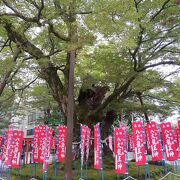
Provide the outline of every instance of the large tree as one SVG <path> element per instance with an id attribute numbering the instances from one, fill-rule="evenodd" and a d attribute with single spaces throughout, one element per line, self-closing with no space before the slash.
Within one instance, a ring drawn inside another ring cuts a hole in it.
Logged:
<path id="1" fill-rule="evenodd" d="M 74 115 L 74 120 L 82 122 L 83 113 L 89 116 L 102 112 L 106 108 L 114 101 L 119 100 L 123 101 L 131 95 L 133 83 L 140 77 L 147 74 L 148 69 L 162 65 L 179 65 L 178 53 L 178 32 L 179 28 L 178 15 L 178 3 L 174 0 L 154 0 L 150 1 L 146 0 L 129 0 L 119 2 L 112 0 L 108 1 L 54 0 L 28 0 L 20 1 L 2 0 L 0 3 L 0 21 L 1 27 L 5 32 L 4 36 L 11 41 L 12 44 L 25 54 L 30 56 L 37 65 L 37 69 L 40 77 L 46 81 L 51 90 L 52 94 L 65 118 L 67 118 L 67 124 L 70 128 L 68 131 L 68 157 L 67 161 L 71 162 L 71 151 L 73 118 L 73 108 L 75 108 Z M 77 87 L 81 90 L 75 89 L 75 96 L 73 90 L 74 66 L 76 58 L 76 66 L 83 68 L 84 61 L 89 61 L 90 65 L 86 72 L 92 73 L 91 70 L 93 69 L 98 81 L 94 82 L 88 80 L 83 83 L 80 75 L 76 75 Z M 71 173 L 71 168 L 67 162 L 66 170 Z M 68 104 L 68 98 L 74 101 L 72 104 Z M 66 172 L 66 180 L 71 177 Z M 108 79 L 110 72 L 112 75 L 109 82 Z M 99 67 L 100 60 L 102 63 Z"/>

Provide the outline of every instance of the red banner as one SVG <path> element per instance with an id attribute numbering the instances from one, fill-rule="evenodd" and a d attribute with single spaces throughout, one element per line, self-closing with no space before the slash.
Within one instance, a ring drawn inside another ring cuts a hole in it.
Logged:
<path id="1" fill-rule="evenodd" d="M 23 131 L 15 130 L 13 132 L 13 136 L 12 151 L 12 168 L 20 168 L 20 161 L 22 149 L 24 137 L 24 133 Z"/>
<path id="2" fill-rule="evenodd" d="M 87 127 L 87 131 L 86 142 L 86 163 L 88 160 L 89 154 L 90 144 L 91 130 L 91 129 Z"/>
<path id="3" fill-rule="evenodd" d="M 149 141 L 151 149 L 152 155 L 152 161 L 161 161 L 163 159 L 161 146 L 160 142 L 160 138 L 159 131 L 157 127 L 155 122 L 150 122 L 152 123 L 147 124 L 147 133 L 149 136 Z"/>
<path id="4" fill-rule="evenodd" d="M 53 131 L 50 127 L 49 129 L 46 125 L 46 138 L 45 142 L 46 141 L 43 148 L 43 152 L 44 156 L 43 161 L 43 173 L 47 172 L 48 164 L 50 156 L 50 153 L 53 142 Z"/>
<path id="5" fill-rule="evenodd" d="M 125 159 L 126 153 L 125 155 L 126 150 L 125 137 L 126 139 L 125 133 L 125 129 L 123 128 L 117 129 L 119 128 L 114 128 L 114 146 L 115 162 L 115 173 L 118 174 L 125 174 L 126 172 L 126 166 Z"/>
<path id="6" fill-rule="evenodd" d="M 135 157 L 136 161 L 136 165 L 138 166 L 145 165 L 146 163 L 146 157 L 145 153 L 144 140 L 143 134 L 142 123 L 140 122 L 132 122 L 133 139 L 134 143 Z"/>
<path id="7" fill-rule="evenodd" d="M 165 148 L 166 155 L 166 159 L 169 161 L 174 161 L 178 159 L 178 155 L 177 148 L 175 142 L 175 140 L 172 128 L 170 122 L 164 122 L 166 123 L 161 123 L 160 125 L 162 133 L 163 144 Z"/>
<path id="8" fill-rule="evenodd" d="M 8 131 L 6 133 L 6 139 L 4 149 L 4 162 L 5 166 L 11 168 L 12 154 L 12 149 L 13 135 L 13 131 L 11 127 L 9 127 Z"/>
<path id="9" fill-rule="evenodd" d="M 147 144 L 147 147 L 148 153 L 151 153 L 151 144 L 150 140 L 151 142 L 150 137 L 151 137 L 148 129 L 148 125 L 146 124 L 144 127 L 146 134 L 146 138 L 147 142 L 146 140 Z"/>
<path id="10" fill-rule="evenodd" d="M 45 147 L 46 139 L 46 126 L 44 125 L 42 125 L 40 126 L 39 127 L 38 142 L 38 163 L 43 163 L 44 159 L 43 148 Z"/>
<path id="11" fill-rule="evenodd" d="M 175 131 L 177 144 L 179 149 L 180 147 L 180 129 L 176 128 Z"/>
<path id="12" fill-rule="evenodd" d="M 180 129 L 180 120 L 178 120 L 178 129 Z"/>
<path id="13" fill-rule="evenodd" d="M 59 126 L 57 129 L 58 135 L 57 140 L 58 138 L 57 145 L 57 158 L 59 162 L 63 162 L 65 161 L 66 151 L 66 127 L 64 126 Z"/>
<path id="14" fill-rule="evenodd" d="M 2 147 L 2 143 L 3 137 L 0 136 L 0 149 Z"/>
<path id="15" fill-rule="evenodd" d="M 85 150 L 86 140 L 87 126 L 83 125 L 81 125 L 81 161 L 82 165 L 81 163 L 82 167 L 83 165 L 84 156 L 85 152 L 84 154 Z"/>
<path id="16" fill-rule="evenodd" d="M 109 147 L 112 152 L 113 152 L 113 143 L 112 136 L 110 136 L 108 137 L 109 143 Z"/>
<path id="17" fill-rule="evenodd" d="M 34 128 L 34 132 L 33 147 L 32 154 L 33 158 L 32 158 L 34 163 L 37 163 L 38 162 L 38 158 L 39 154 L 38 154 L 39 140 L 39 126 Z"/>
<path id="18" fill-rule="evenodd" d="M 101 165 L 101 157 L 102 159 L 101 154 L 101 148 L 100 135 L 99 128 L 99 124 L 96 124 L 94 127 L 94 169 L 96 169 L 100 170 L 102 166 Z"/>
<path id="19" fill-rule="evenodd" d="M 134 147 L 133 136 L 134 135 L 130 134 L 128 136 L 128 146 L 129 152 L 134 152 Z"/>
<path id="20" fill-rule="evenodd" d="M 56 137 L 53 137 L 52 149 L 56 149 Z"/>

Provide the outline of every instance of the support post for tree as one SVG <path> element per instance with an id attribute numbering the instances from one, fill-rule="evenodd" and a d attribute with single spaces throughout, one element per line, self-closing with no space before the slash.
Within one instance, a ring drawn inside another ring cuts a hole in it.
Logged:
<path id="1" fill-rule="evenodd" d="M 65 175 L 64 179 L 67 180 L 71 180 L 72 178 L 72 144 L 73 136 L 74 118 L 74 75 L 75 57 L 75 51 L 71 51 L 70 53 L 69 76 L 68 93 L 68 97 L 67 114 L 67 135 L 66 148 L 66 152 L 65 169 Z"/>

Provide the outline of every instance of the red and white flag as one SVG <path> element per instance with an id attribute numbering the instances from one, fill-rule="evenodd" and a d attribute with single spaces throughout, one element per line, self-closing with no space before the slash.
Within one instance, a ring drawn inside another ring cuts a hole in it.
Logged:
<path id="1" fill-rule="evenodd" d="M 147 123 L 144 127 L 146 133 L 147 147 L 148 153 L 151 153 L 151 145 L 150 138 L 150 134 L 148 130 L 148 126 Z"/>
<path id="2" fill-rule="evenodd" d="M 111 135 L 108 137 L 109 143 L 109 147 L 112 152 L 113 150 L 113 139 Z"/>
<path id="3" fill-rule="evenodd" d="M 46 138 L 45 142 L 46 141 L 43 148 L 43 152 L 44 156 L 43 161 L 43 173 L 47 172 L 48 164 L 50 156 L 50 153 L 53 142 L 53 129 L 50 128 L 46 126 Z"/>
<path id="4" fill-rule="evenodd" d="M 138 166 L 145 165 L 146 163 L 146 157 L 145 153 L 144 138 L 143 133 L 142 122 L 132 122 L 133 139 L 134 143 L 135 157 L 136 161 L 136 165 Z"/>
<path id="5" fill-rule="evenodd" d="M 15 130 L 13 132 L 13 136 L 12 151 L 12 168 L 20 168 L 20 161 L 22 150 L 23 143 L 24 137 L 24 133 L 23 131 Z"/>
<path id="6" fill-rule="evenodd" d="M 178 128 L 176 128 L 175 131 L 177 144 L 178 148 L 180 148 L 180 129 Z"/>
<path id="7" fill-rule="evenodd" d="M 100 170 L 102 168 L 101 161 L 102 160 L 101 157 L 102 159 L 101 154 L 101 144 L 100 140 L 101 138 L 100 136 L 99 123 L 95 125 L 94 126 L 94 169 Z"/>
<path id="8" fill-rule="evenodd" d="M 174 135 L 170 122 L 164 122 L 166 123 L 161 123 L 160 125 L 162 133 L 163 144 L 165 149 L 166 155 L 166 159 L 169 161 L 174 161 L 178 159 L 178 153 Z"/>
<path id="9" fill-rule="evenodd" d="M 155 122 L 150 122 L 152 123 L 148 123 L 147 126 L 147 134 L 149 134 L 149 141 L 151 149 L 152 155 L 152 161 L 161 161 L 163 159 L 161 146 L 160 141 L 160 136 L 159 131 L 157 127 Z"/>
<path id="10" fill-rule="evenodd" d="M 128 134 L 128 142 L 129 152 L 134 152 L 134 148 L 133 135 L 132 134 Z"/>
<path id="11" fill-rule="evenodd" d="M 3 136 L 2 138 L 0 135 L 0 149 L 2 146 Z"/>
<path id="12" fill-rule="evenodd" d="M 81 162 L 83 167 L 84 154 L 85 154 L 86 137 L 87 131 L 87 126 L 81 124 Z"/>
<path id="13" fill-rule="evenodd" d="M 53 137 L 52 149 L 56 149 L 56 137 Z"/>
<path id="14" fill-rule="evenodd" d="M 59 162 L 63 162 L 65 161 L 66 153 L 66 127 L 64 126 L 59 126 L 57 129 L 58 134 L 57 139 L 57 158 Z"/>
<path id="15" fill-rule="evenodd" d="M 33 158 L 32 159 L 34 163 L 38 163 L 38 159 L 39 153 L 38 149 L 39 147 L 39 133 L 40 129 L 39 131 L 39 126 L 38 126 L 34 128 L 34 134 L 33 143 L 32 156 Z"/>
<path id="16" fill-rule="evenodd" d="M 123 128 L 114 128 L 114 147 L 115 163 L 115 173 L 118 174 L 125 174 L 126 172 L 126 150 L 125 137 L 126 139 L 125 133 L 125 129 Z"/>
<path id="17" fill-rule="evenodd" d="M 180 129 L 180 120 L 178 120 L 178 129 Z"/>
<path id="18" fill-rule="evenodd" d="M 87 131 L 86 142 L 86 162 L 88 162 L 89 153 L 90 145 L 91 129 L 87 127 Z"/>
<path id="19" fill-rule="evenodd" d="M 46 141 L 46 126 L 44 125 L 43 125 L 39 126 L 38 143 L 38 163 L 43 163 L 44 161 L 44 153 L 43 148 L 45 147 Z"/>
<path id="20" fill-rule="evenodd" d="M 5 166 L 11 168 L 12 162 L 11 164 L 12 160 L 12 151 L 13 135 L 13 130 L 11 126 L 10 126 L 6 133 L 6 137 L 4 149 L 3 154 L 4 152 L 4 162 Z"/>

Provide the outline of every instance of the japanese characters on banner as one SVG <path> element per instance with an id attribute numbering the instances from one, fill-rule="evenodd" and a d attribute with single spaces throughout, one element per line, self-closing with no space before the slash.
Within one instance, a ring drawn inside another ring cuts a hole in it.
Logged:
<path id="1" fill-rule="evenodd" d="M 176 128 L 175 131 L 177 144 L 177 147 L 180 148 L 180 129 L 178 128 Z"/>
<path id="2" fill-rule="evenodd" d="M 46 126 L 45 125 L 41 125 L 37 128 L 39 128 L 38 141 L 38 163 L 43 163 L 44 161 L 44 155 L 43 148 L 45 147 L 46 139 Z"/>
<path id="3" fill-rule="evenodd" d="M 99 123 L 95 125 L 94 126 L 94 169 L 101 170 L 102 166 L 102 155 L 101 148 L 101 144 L 100 140 L 101 140 L 100 132 Z"/>
<path id="4" fill-rule="evenodd" d="M 0 135 L 0 149 L 2 146 L 3 136 L 2 138 Z"/>
<path id="5" fill-rule="evenodd" d="M 125 174 L 126 172 L 126 150 L 125 137 L 126 139 L 125 133 L 125 129 L 123 128 L 114 128 L 114 146 L 115 162 L 115 173 L 118 174 Z"/>
<path id="6" fill-rule="evenodd" d="M 152 161 L 161 161 L 163 159 L 161 146 L 160 141 L 160 136 L 159 131 L 157 127 L 155 122 L 150 122 L 152 123 L 148 123 L 147 126 L 147 133 L 149 137 L 149 144 L 151 148 L 152 156 Z"/>
<path id="7" fill-rule="evenodd" d="M 12 150 L 12 168 L 20 168 L 20 161 L 22 149 L 24 137 L 24 132 L 19 130 L 15 130 L 13 131 L 13 135 Z"/>
<path id="8" fill-rule="evenodd" d="M 87 130 L 87 126 L 81 124 L 81 148 L 80 146 L 81 152 L 81 166 L 83 166 L 84 152 L 85 152 L 86 138 Z"/>
<path id="9" fill-rule="evenodd" d="M 6 133 L 6 138 L 5 143 L 4 150 L 3 154 L 4 152 L 4 163 L 6 167 L 11 168 L 12 154 L 12 149 L 13 135 L 13 131 L 12 127 L 9 127 L 9 128 Z"/>
<path id="10" fill-rule="evenodd" d="M 180 120 L 178 120 L 178 129 L 180 129 Z"/>
<path id="11" fill-rule="evenodd" d="M 170 122 L 164 122 L 166 123 L 161 123 L 160 125 L 162 133 L 163 144 L 165 148 L 166 155 L 166 159 L 169 161 L 174 161 L 178 159 L 178 154 L 177 147 L 175 143 L 175 140 L 172 128 Z"/>
<path id="12" fill-rule="evenodd" d="M 135 153 L 136 165 L 138 166 L 145 165 L 146 163 L 146 159 L 145 150 L 144 141 L 143 132 L 142 123 L 140 122 L 132 122 L 132 129 L 133 133 L 134 147 Z"/>
<path id="13" fill-rule="evenodd" d="M 51 149 L 56 149 L 56 137 L 53 137 L 53 140 Z"/>
<path id="14" fill-rule="evenodd" d="M 81 125 L 81 148 L 80 146 L 81 152 L 81 166 L 83 166 L 84 155 L 85 153 L 85 147 L 86 149 L 86 162 L 88 161 L 89 153 L 90 143 L 91 129 L 84 125 Z"/>
<path id="15" fill-rule="evenodd" d="M 129 152 L 134 152 L 134 148 L 133 135 L 132 134 L 128 134 L 128 148 Z"/>
<path id="16" fill-rule="evenodd" d="M 39 134 L 40 130 L 39 127 L 40 126 L 34 128 L 34 135 L 33 144 L 33 148 L 32 152 L 33 158 L 32 158 L 34 163 L 37 163 L 38 162 L 38 158 L 39 154 L 38 155 L 39 150 L 38 152 L 39 144 Z"/>
<path id="17" fill-rule="evenodd" d="M 59 162 L 63 162 L 65 161 L 66 151 L 66 127 L 64 126 L 59 126 L 57 129 L 57 134 L 58 132 L 57 137 L 57 152 L 56 156 L 57 154 L 57 159 Z"/>
<path id="18" fill-rule="evenodd" d="M 109 143 L 109 147 L 112 152 L 113 150 L 113 140 L 112 136 L 110 136 L 108 137 Z"/>
<path id="19" fill-rule="evenodd" d="M 89 154 L 90 144 L 91 130 L 91 129 L 87 127 L 87 131 L 86 142 L 86 163 L 88 160 Z"/>
<path id="20" fill-rule="evenodd" d="M 53 142 L 53 130 L 50 128 L 46 126 L 46 137 L 45 141 L 46 141 L 43 148 L 43 152 L 42 153 L 44 154 L 43 163 L 43 172 L 45 173 L 47 171 L 49 158 L 50 158 L 50 153 Z"/>
<path id="21" fill-rule="evenodd" d="M 150 138 L 150 134 L 148 130 L 148 126 L 147 123 L 144 127 L 146 134 L 146 138 L 147 142 L 146 140 L 147 145 L 147 149 L 148 153 L 151 153 L 151 147 Z"/>

